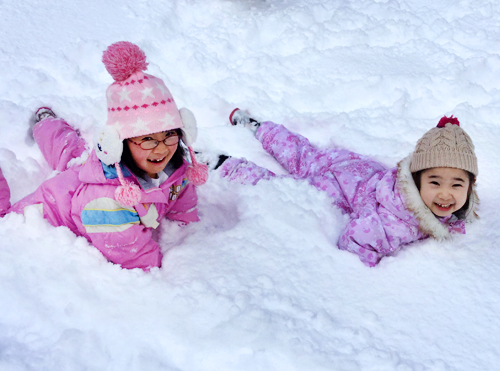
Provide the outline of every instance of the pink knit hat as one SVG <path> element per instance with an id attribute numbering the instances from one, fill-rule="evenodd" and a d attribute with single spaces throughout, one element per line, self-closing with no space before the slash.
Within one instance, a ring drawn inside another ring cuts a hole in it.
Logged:
<path id="1" fill-rule="evenodd" d="M 205 183 L 208 177 L 207 166 L 197 163 L 191 145 L 195 141 L 197 132 L 196 121 L 192 112 L 185 108 L 178 109 L 170 92 L 162 80 L 154 76 L 144 73 L 148 65 L 144 52 L 136 45 L 125 41 L 111 44 L 103 54 L 102 60 L 107 70 L 116 81 L 107 88 L 108 117 L 106 127 L 96 139 L 94 148 L 99 159 L 107 165 L 115 165 L 122 186 L 117 188 L 115 195 L 115 199 L 125 206 L 132 206 L 140 202 L 140 190 L 137 185 L 126 182 L 121 171 L 119 164 L 123 150 L 123 140 L 134 137 L 176 129 L 181 129 L 183 133 L 182 140 L 188 148 L 192 162 L 187 171 L 187 179 L 195 185 L 200 185 Z"/>
<path id="2" fill-rule="evenodd" d="M 129 42 L 122 41 L 111 45 L 103 54 L 102 60 L 107 70 L 116 81 L 107 88 L 108 117 L 107 125 L 114 125 L 117 129 L 121 139 L 125 139 L 184 127 L 175 102 L 169 90 L 161 79 L 143 72 L 147 69 L 146 55 L 139 47 Z"/>

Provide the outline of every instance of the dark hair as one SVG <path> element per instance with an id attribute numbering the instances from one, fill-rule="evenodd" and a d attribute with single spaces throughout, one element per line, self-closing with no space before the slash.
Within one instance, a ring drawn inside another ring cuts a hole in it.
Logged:
<path id="1" fill-rule="evenodd" d="M 467 199 L 464 205 L 458 210 L 453 213 L 457 218 L 461 219 L 465 219 L 467 211 L 468 211 L 471 197 L 476 178 L 471 172 L 463 170 L 467 173 L 469 180 L 469 186 L 467 192 Z M 421 176 L 424 171 L 429 169 L 424 169 L 419 171 L 412 173 L 412 177 L 419 192 L 420 191 L 421 183 Z"/>
<path id="2" fill-rule="evenodd" d="M 123 152 L 121 158 L 121 163 L 127 167 L 135 176 L 145 179 L 146 172 L 139 168 L 133 158 L 129 148 L 128 143 L 124 143 L 128 140 L 126 138 L 123 142 Z M 180 142 L 182 138 L 182 133 L 181 129 L 175 129 L 175 131 L 179 137 L 179 143 L 177 147 L 176 151 L 169 162 L 169 165 L 173 167 L 174 170 L 176 170 L 182 166 L 184 159 L 185 151 Z"/>

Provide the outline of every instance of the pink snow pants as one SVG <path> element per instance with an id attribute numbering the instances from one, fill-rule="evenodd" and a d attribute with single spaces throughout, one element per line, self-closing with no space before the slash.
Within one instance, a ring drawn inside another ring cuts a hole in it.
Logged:
<path id="1" fill-rule="evenodd" d="M 41 151 L 44 157 L 53 170 L 63 171 L 66 170 L 68 162 L 72 159 L 80 156 L 85 149 L 85 142 L 73 128 L 66 123 L 66 121 L 60 118 L 46 118 L 35 125 L 33 129 L 33 136 Z M 30 204 L 30 195 L 13 206 L 15 207 L 10 208 L 10 189 L 4 176 L 0 168 L 0 217 L 11 211 L 22 212 L 23 207 Z"/>
<path id="2" fill-rule="evenodd" d="M 363 185 L 376 174 L 386 170 L 384 166 L 364 156 L 342 149 L 330 149 L 320 150 L 311 145 L 306 137 L 291 132 L 283 126 L 270 122 L 263 122 L 256 133 L 256 138 L 261 142 L 264 149 L 271 155 L 296 179 L 305 179 L 316 188 L 326 192 L 333 199 L 333 203 L 345 212 L 350 213 L 358 210 L 363 206 L 365 196 L 370 197 L 373 190 L 364 190 Z M 255 184 L 262 179 L 270 179 L 276 175 L 272 172 L 244 159 L 230 158 L 224 162 L 220 169 L 221 176 L 245 184 Z"/>
<path id="3" fill-rule="evenodd" d="M 60 118 L 48 118 L 41 121 L 34 126 L 33 132 L 33 136 L 46 160 L 53 170 L 57 170 L 62 172 L 67 169 L 67 164 L 71 159 L 79 157 L 83 152 L 85 148 L 85 142 L 73 128 L 66 123 L 66 121 Z M 47 126 L 51 126 L 48 131 Z"/>

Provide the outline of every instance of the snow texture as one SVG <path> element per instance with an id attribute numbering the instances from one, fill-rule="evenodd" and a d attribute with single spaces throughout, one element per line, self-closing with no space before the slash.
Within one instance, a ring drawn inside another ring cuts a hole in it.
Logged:
<path id="1" fill-rule="evenodd" d="M 0 165 L 11 187 L 13 203 L 32 191 L 53 174 L 28 134 L 29 120 L 36 107 L 47 104 L 79 130 L 88 142 L 106 119 L 106 88 L 113 81 L 101 62 L 102 52 L 113 42 L 125 40 L 138 44 L 148 56 L 148 72 L 163 79 L 178 103 L 194 111 L 200 130 L 194 149 L 243 156 L 278 173 L 284 173 L 246 129 L 229 126 L 228 116 L 234 107 L 248 110 L 258 119 L 282 123 L 322 148 L 334 145 L 368 155 L 391 167 L 410 153 L 419 138 L 445 115 L 455 115 L 474 141 L 479 164 L 478 193 L 481 200 L 480 221 L 467 227 L 467 234 L 444 243 L 428 240 L 408 246 L 395 257 L 384 258 L 376 268 L 367 268 L 352 254 L 338 250 L 335 244 L 346 219 L 324 194 L 302 181 L 275 179 L 252 186 L 237 185 L 212 174 L 207 184 L 198 188 L 201 222 L 182 227 L 164 220 L 158 236 L 164 253 L 163 267 L 149 272 L 126 270 L 107 262 L 85 239 L 73 235 L 67 228 L 50 226 L 34 207 L 22 215 L 8 214 L 0 223 L 0 371 L 54 370 L 251 370 L 496 371 L 500 362 L 500 275 L 498 169 L 500 134 L 500 2 L 481 0 L 232 0 L 110 1 L 0 0 L 0 130 Z"/>

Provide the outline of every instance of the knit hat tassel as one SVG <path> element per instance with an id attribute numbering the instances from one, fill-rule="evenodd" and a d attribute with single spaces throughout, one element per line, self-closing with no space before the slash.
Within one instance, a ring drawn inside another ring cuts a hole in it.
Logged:
<path id="1" fill-rule="evenodd" d="M 191 164 L 186 171 L 188 180 L 196 186 L 202 185 L 206 183 L 208 179 L 208 168 L 206 165 L 198 163 L 195 158 L 195 154 L 191 147 L 188 147 L 191 159 Z"/>
<path id="2" fill-rule="evenodd" d="M 141 192 L 140 188 L 136 184 L 128 182 L 125 180 L 119 163 L 115 163 L 115 167 L 121 184 L 121 186 L 117 187 L 115 191 L 115 199 L 122 205 L 127 207 L 131 207 L 136 205 L 140 202 L 141 196 Z"/>

